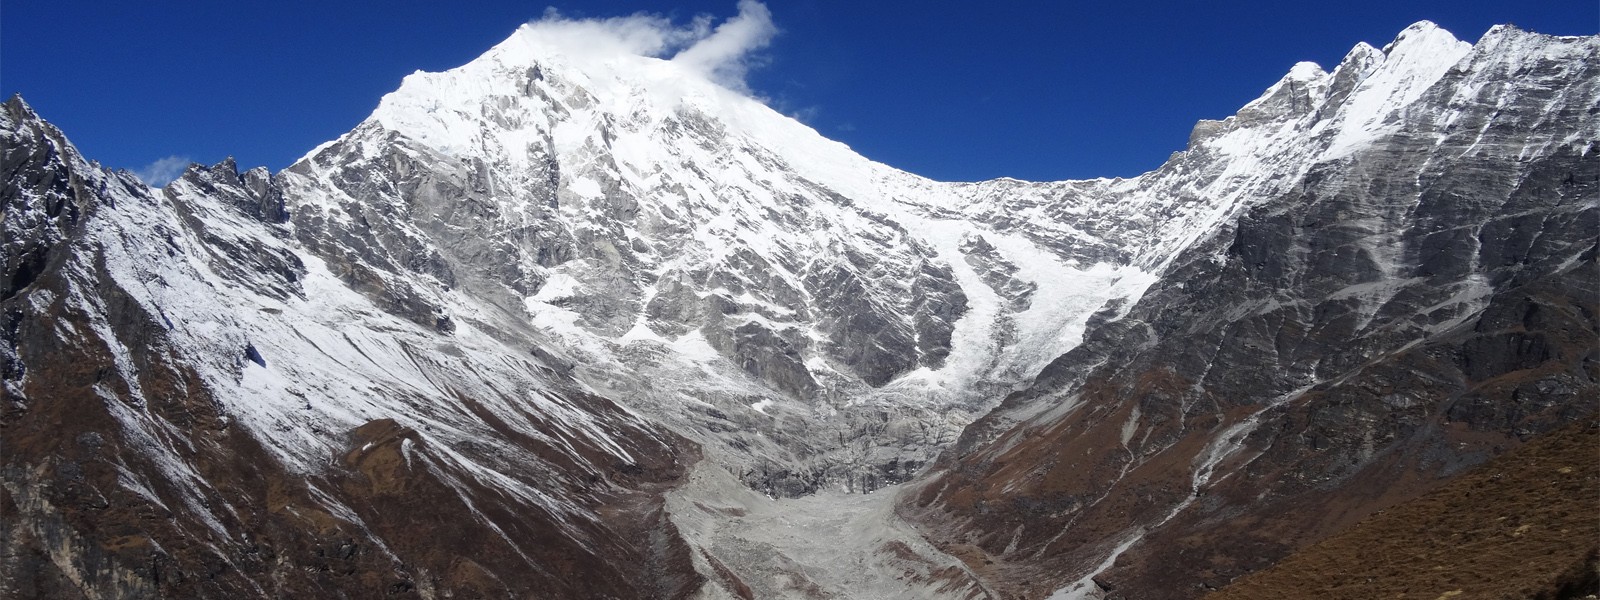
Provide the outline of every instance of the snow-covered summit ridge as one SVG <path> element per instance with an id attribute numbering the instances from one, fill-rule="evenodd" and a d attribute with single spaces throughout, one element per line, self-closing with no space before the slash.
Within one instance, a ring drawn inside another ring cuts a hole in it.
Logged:
<path id="1" fill-rule="evenodd" d="M 672 110 L 688 106 L 754 137 L 782 136 L 785 146 L 805 146 L 808 151 L 798 153 L 808 160 L 831 159 L 830 169 L 814 169 L 819 173 L 838 173 L 837 166 L 859 174 L 868 162 L 841 144 L 770 108 L 751 95 L 741 79 L 750 53 L 766 45 L 776 32 L 768 10 L 759 1 L 741 0 L 739 14 L 713 29 L 705 14 L 682 26 L 660 16 L 641 14 L 603 19 L 567 19 L 552 10 L 544 18 L 523 25 L 507 39 L 465 66 L 440 73 L 416 72 L 406 78 L 399 89 L 385 97 L 370 119 L 453 154 L 478 150 L 473 123 L 438 113 L 456 111 L 463 117 L 482 112 L 480 101 L 493 97 L 520 97 L 532 91 L 526 76 L 554 74 L 612 108 Z M 1346 148 L 1364 131 L 1370 133 L 1387 110 L 1411 101 L 1473 47 L 1426 19 L 1406 28 L 1381 50 L 1360 42 L 1345 59 L 1374 57 L 1385 66 L 1366 79 L 1364 87 L 1390 91 L 1383 99 L 1371 94 L 1348 110 L 1350 134 L 1333 147 Z M 1283 79 L 1250 104 L 1258 103 L 1286 82 L 1315 81 L 1329 75 L 1315 62 L 1295 63 Z M 1484 35 L 1487 40 L 1515 27 L 1497 26 Z"/>
<path id="2" fill-rule="evenodd" d="M 699 17 L 687 26 L 677 26 L 661 17 L 642 14 L 608 19 L 569 20 L 553 13 L 520 27 L 511 36 L 468 64 L 440 73 L 417 72 L 406 77 L 398 90 L 385 96 L 368 120 L 452 156 L 495 157 L 521 170 L 543 156 L 536 149 L 553 145 L 559 151 L 579 147 L 590 134 L 602 130 L 616 142 L 611 149 L 637 172 L 653 171 L 667 159 L 646 146 L 660 146 L 659 129 L 673 114 L 697 114 L 756 145 L 778 152 L 791 170 L 848 195 L 875 196 L 871 182 L 874 165 L 845 146 L 776 111 L 748 93 L 742 79 L 751 52 L 765 45 L 775 32 L 764 4 L 743 0 L 738 15 L 713 28 L 708 17 Z"/>
<path id="3" fill-rule="evenodd" d="M 1341 156 L 1357 148 L 1359 144 L 1386 131 L 1384 124 L 1388 116 L 1414 102 L 1472 50 L 1472 44 L 1459 40 L 1430 21 L 1422 21 L 1407 28 L 1381 50 L 1382 58 L 1351 95 L 1344 110 L 1343 126 L 1327 151 L 1329 157 Z"/>

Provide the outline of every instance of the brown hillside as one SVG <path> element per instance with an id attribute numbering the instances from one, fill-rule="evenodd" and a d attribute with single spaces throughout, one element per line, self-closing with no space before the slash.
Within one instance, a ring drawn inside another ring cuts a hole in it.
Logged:
<path id="1" fill-rule="evenodd" d="M 1295 553 L 1270 569 L 1243 578 L 1206 598 L 1210 600 L 1271 599 L 1313 597 L 1327 600 L 1385 598 L 1431 600 L 1449 598 L 1581 598 L 1600 591 L 1600 466 L 1600 424 L 1590 419 L 1542 437 L 1477 469 L 1434 492 L 1378 514 L 1337 535 Z"/>

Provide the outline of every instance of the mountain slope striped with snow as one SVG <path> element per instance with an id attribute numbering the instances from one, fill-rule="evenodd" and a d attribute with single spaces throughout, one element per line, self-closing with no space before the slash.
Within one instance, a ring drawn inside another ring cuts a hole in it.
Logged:
<path id="1" fill-rule="evenodd" d="M 730 87 L 695 46 L 661 59 L 669 43 L 632 20 L 529 23 L 473 62 L 442 73 L 413 73 L 361 124 L 280 172 L 197 165 L 162 190 L 90 162 L 18 97 L 6 102 L 3 123 L 4 497 L 6 558 L 0 590 L 24 596 L 348 596 L 685 597 L 1002 597 L 1087 593 L 1165 528 L 1215 506 L 1178 497 L 1229 478 L 1269 418 L 1362 365 L 1421 348 L 1452 347 L 1502 362 L 1466 367 L 1474 383 L 1533 368 L 1566 374 L 1526 382 L 1545 412 L 1496 420 L 1491 407 L 1461 413 L 1474 443 L 1439 455 L 1449 466 L 1483 461 L 1507 434 L 1531 435 L 1573 415 L 1596 380 L 1592 367 L 1536 367 L 1583 357 L 1584 276 L 1592 271 L 1597 80 L 1595 38 L 1553 38 L 1499 27 L 1474 46 L 1421 22 L 1383 50 L 1360 44 L 1332 73 L 1303 62 L 1232 118 L 1198 124 L 1187 149 L 1140 178 L 1053 182 L 938 183 L 873 162 Z M 1521 326 L 1567 328 L 1558 341 L 1460 341 L 1517 290 L 1535 286 L 1559 316 Z M 1326 329 L 1288 361 L 1260 357 L 1272 336 L 1207 337 L 1258 317 Z M 1463 264 L 1449 232 L 1465 229 L 1512 245 Z M 1330 447 L 1371 457 L 1406 445 L 1344 433 Z M 1208 402 L 1156 399 L 1140 391 L 1168 376 Z M 1078 521 L 1125 497 L 1154 518 Z M 1161 495 L 1128 476 L 1160 462 Z M 1281 369 L 1266 382 L 1229 373 Z"/>

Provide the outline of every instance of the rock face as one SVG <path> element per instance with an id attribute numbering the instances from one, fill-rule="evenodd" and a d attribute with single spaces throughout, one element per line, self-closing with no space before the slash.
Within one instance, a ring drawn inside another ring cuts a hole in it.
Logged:
<path id="1" fill-rule="evenodd" d="M 1307 77 L 1197 135 L 1202 140 L 1240 120 L 1298 113 L 1301 141 L 1321 153 L 1283 194 L 1252 206 L 1182 253 L 1124 317 L 1093 327 L 1081 345 L 1046 367 L 1034 383 L 971 428 L 905 505 L 931 536 L 985 558 L 985 572 L 1015 596 L 1035 597 L 1059 589 L 1069 597 L 1187 598 L 1217 587 L 1394 503 L 1410 498 L 1505 449 L 1591 412 L 1600 387 L 1596 249 L 1600 210 L 1600 39 L 1550 38 L 1505 27 L 1494 29 L 1470 51 L 1441 31 L 1423 24 L 1408 30 L 1382 52 L 1360 45 L 1330 74 Z"/>
<path id="2" fill-rule="evenodd" d="M 1036 597 L 1075 583 L 1139 597 L 1192 597 L 1583 413 L 1596 392 L 1597 42 L 1496 29 L 1474 48 L 1421 23 L 1383 51 L 1360 45 L 1331 73 L 1303 63 L 1232 118 L 1197 125 L 1188 148 L 1155 172 L 1122 181 L 939 183 L 879 165 L 672 60 L 571 51 L 548 23 L 532 24 L 462 68 L 410 76 L 360 125 L 281 172 L 198 165 L 161 190 L 89 162 L 17 97 L 0 122 L 4 424 L 0 505 L 6 517 L 2 593 L 25 596 L 269 596 L 830 597 Z M 1156 564 L 1173 566 L 1181 587 L 1151 587 Z"/>

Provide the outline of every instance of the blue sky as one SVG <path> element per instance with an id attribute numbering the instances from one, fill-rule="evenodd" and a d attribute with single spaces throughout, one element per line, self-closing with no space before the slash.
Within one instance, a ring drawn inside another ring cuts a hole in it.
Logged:
<path id="1" fill-rule="evenodd" d="M 746 83 L 756 95 L 869 157 L 938 180 L 976 180 L 1004 176 L 1041 180 L 1135 175 L 1155 167 L 1184 144 L 1194 120 L 1225 117 L 1266 88 L 1298 61 L 1311 60 L 1330 68 L 1359 40 L 1381 46 L 1411 22 L 1429 18 L 1469 42 L 1502 21 L 1545 33 L 1586 36 L 1600 30 L 1600 0 L 1347 0 L 1329 3 L 1267 2 L 868 2 L 768 0 L 779 34 L 761 51 Z M 231 154 L 244 166 L 285 167 L 313 147 L 354 127 L 412 70 L 442 71 L 468 61 L 544 12 L 551 2 L 396 0 L 384 2 L 107 2 L 83 0 L 5 0 L 0 6 L 0 92 L 22 94 L 44 117 L 59 125 L 88 156 L 112 167 L 157 171 L 188 162 L 214 163 Z M 554 4 L 566 17 L 610 17 L 644 11 L 686 22 L 701 13 L 724 19 L 736 14 L 735 0 L 668 3 L 571 1 Z"/>

